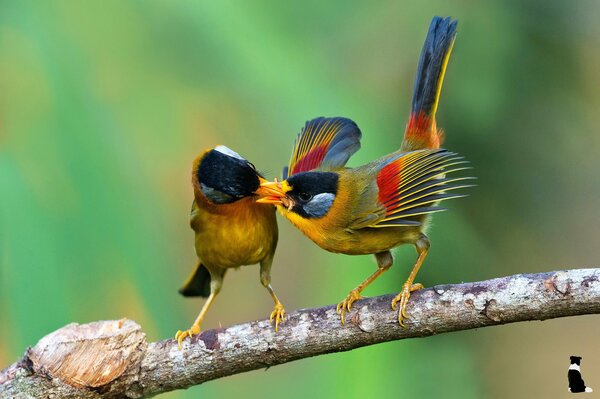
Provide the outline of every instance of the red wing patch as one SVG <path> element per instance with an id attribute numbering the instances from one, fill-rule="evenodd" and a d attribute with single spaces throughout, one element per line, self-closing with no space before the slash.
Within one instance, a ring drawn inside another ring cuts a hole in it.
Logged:
<path id="1" fill-rule="evenodd" d="M 296 174 L 301 172 L 313 170 L 318 168 L 321 164 L 327 152 L 330 143 L 324 143 L 312 149 L 304 155 L 296 162 L 291 170 L 290 175 Z"/>
<path id="2" fill-rule="evenodd" d="M 350 156 L 360 148 L 361 133 L 356 124 L 349 119 L 340 117 L 330 118 L 320 117 L 307 122 L 296 140 L 288 169 L 289 176 L 299 173 L 327 167 L 331 170 L 344 167 Z"/>
<path id="3" fill-rule="evenodd" d="M 401 174 L 404 158 L 400 158 L 397 160 L 390 163 L 382 168 L 377 177 L 377 185 L 379 190 L 378 197 L 380 203 L 387 207 L 386 204 L 394 197 L 401 182 Z"/>
<path id="4" fill-rule="evenodd" d="M 440 201 L 465 196 L 460 194 L 448 193 L 449 191 L 472 186 L 463 182 L 473 178 L 467 177 L 447 177 L 451 173 L 469 168 L 464 166 L 467 162 L 455 154 L 444 150 L 423 150 L 403 154 L 383 167 L 377 176 L 376 182 L 379 190 L 378 199 L 381 205 L 385 208 L 386 214 L 384 218 L 377 221 L 372 227 L 415 226 L 415 220 L 411 220 L 412 217 L 441 211 L 446 209 L 437 206 Z"/>

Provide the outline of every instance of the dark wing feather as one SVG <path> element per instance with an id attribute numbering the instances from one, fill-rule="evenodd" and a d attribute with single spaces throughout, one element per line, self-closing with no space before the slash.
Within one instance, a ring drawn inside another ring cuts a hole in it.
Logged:
<path id="1" fill-rule="evenodd" d="M 360 147 L 361 132 L 357 125 L 350 119 L 339 117 L 330 118 L 320 117 L 307 122 L 296 139 L 290 163 L 283 171 L 283 178 L 302 172 L 313 170 L 334 170 L 343 168 L 348 160 Z"/>

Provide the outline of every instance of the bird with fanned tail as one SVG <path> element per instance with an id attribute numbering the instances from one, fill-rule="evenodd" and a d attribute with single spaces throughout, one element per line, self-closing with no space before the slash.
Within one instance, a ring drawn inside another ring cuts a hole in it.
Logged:
<path id="1" fill-rule="evenodd" d="M 456 191 L 471 186 L 469 177 L 463 177 L 455 173 L 469 168 L 466 161 L 455 153 L 439 148 L 443 140 L 442 131 L 437 128 L 435 118 L 443 79 L 455 38 L 457 22 L 447 18 L 434 17 L 431 23 L 419 61 L 410 116 L 406 127 L 403 141 L 399 150 L 357 168 L 343 168 L 349 157 L 359 149 L 360 130 L 353 121 L 343 118 L 318 118 L 307 122 L 297 137 L 289 165 L 284 171 L 283 181 L 263 182 L 260 202 L 276 205 L 280 213 L 320 247 L 331 252 L 353 255 L 374 254 L 378 269 L 350 292 L 337 308 L 343 324 L 347 313 L 366 287 L 393 265 L 391 250 L 403 244 L 415 245 L 418 257 L 408 278 L 391 304 L 394 310 L 399 303 L 398 320 L 402 327 L 407 316 L 407 306 L 411 293 L 423 287 L 414 281 L 431 245 L 426 232 L 432 214 L 446 209 L 439 205 L 441 201 L 465 196 Z"/>

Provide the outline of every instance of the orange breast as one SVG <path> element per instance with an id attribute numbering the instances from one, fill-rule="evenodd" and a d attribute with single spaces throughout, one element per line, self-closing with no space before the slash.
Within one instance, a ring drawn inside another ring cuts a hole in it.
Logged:
<path id="1" fill-rule="evenodd" d="M 202 263 L 211 266 L 223 268 L 229 268 L 258 263 L 274 254 L 277 243 L 278 232 L 274 207 L 263 204 L 257 204 L 253 198 L 245 198 L 230 204 L 211 206 L 204 204 L 192 208 L 191 225 L 195 232 L 195 246 L 197 254 Z"/>

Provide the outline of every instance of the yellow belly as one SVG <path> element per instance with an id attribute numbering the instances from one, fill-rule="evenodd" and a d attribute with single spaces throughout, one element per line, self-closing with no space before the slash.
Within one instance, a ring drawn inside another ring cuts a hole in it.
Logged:
<path id="1" fill-rule="evenodd" d="M 193 207 L 191 225 L 195 232 L 195 246 L 196 252 L 201 262 L 208 267 L 231 268 L 259 263 L 269 257 L 273 256 L 277 242 L 278 233 L 275 215 L 275 210 L 272 206 L 255 203 L 253 198 L 246 198 L 232 204 L 220 205 L 217 210 L 200 207 Z"/>
<path id="2" fill-rule="evenodd" d="M 339 228 L 333 229 L 321 229 L 313 225 L 305 223 L 294 223 L 302 232 L 319 246 L 324 249 L 331 252 L 352 255 L 356 255 L 373 254 L 390 250 L 400 245 L 410 243 L 415 243 L 418 239 L 422 230 L 422 227 L 396 227 L 374 228 L 364 228 L 357 230 Z"/>

